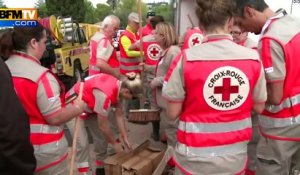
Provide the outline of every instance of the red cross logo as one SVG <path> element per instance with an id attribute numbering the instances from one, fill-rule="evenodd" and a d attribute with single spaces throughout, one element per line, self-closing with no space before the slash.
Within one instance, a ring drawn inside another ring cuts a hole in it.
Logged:
<path id="1" fill-rule="evenodd" d="M 229 78 L 223 78 L 223 86 L 216 86 L 214 89 L 214 94 L 222 94 L 222 101 L 230 101 L 230 94 L 234 93 L 238 93 L 239 91 L 239 86 L 231 86 L 231 79 Z"/>
<path id="2" fill-rule="evenodd" d="M 157 48 L 154 47 L 150 52 L 155 58 L 156 56 L 159 52 L 157 49 Z"/>
<path id="3" fill-rule="evenodd" d="M 199 44 L 200 42 L 199 43 L 199 38 L 197 37 L 193 39 L 192 40 L 193 45 Z"/>

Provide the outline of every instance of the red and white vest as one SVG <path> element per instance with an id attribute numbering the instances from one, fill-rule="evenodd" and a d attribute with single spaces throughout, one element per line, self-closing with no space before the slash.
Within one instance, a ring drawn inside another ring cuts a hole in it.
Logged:
<path id="1" fill-rule="evenodd" d="M 89 76 L 92 75 L 96 74 L 101 73 L 101 70 L 96 66 L 97 54 L 97 49 L 99 42 L 103 40 L 105 41 L 104 46 L 105 48 L 105 44 L 107 48 L 107 46 L 111 41 L 107 38 L 103 37 L 105 38 L 102 38 L 97 41 L 91 39 L 90 44 L 90 51 L 91 49 L 90 55 L 89 72 Z M 116 50 L 114 48 L 112 54 L 110 57 L 107 63 L 113 68 L 118 68 L 119 66 L 119 62 L 117 58 Z"/>
<path id="2" fill-rule="evenodd" d="M 196 161 L 198 156 L 203 157 L 232 154 L 243 151 L 246 155 L 248 141 L 251 139 L 252 131 L 250 113 L 253 104 L 252 99 L 252 92 L 260 76 L 261 66 L 258 57 L 251 50 L 248 54 L 250 58 L 246 55 L 236 56 L 236 52 L 233 56 L 228 55 L 224 58 L 219 59 L 215 56 L 202 54 L 204 50 L 212 47 L 201 47 L 201 49 L 196 51 L 192 49 L 183 51 L 183 72 L 185 92 L 185 99 L 183 103 L 183 111 L 180 116 L 177 137 L 178 143 L 175 151 L 187 157 L 192 157 Z M 181 57 L 176 57 L 171 66 L 166 76 L 165 81 L 167 82 L 172 72 L 177 65 Z M 216 46 L 224 46 L 228 48 L 238 48 L 233 41 L 224 41 L 221 39 L 223 43 Z M 176 161 L 180 164 L 181 161 L 186 161 L 178 158 Z M 219 42 L 216 38 L 213 42 Z M 201 73 L 198 72 L 201 67 Z M 205 46 L 210 44 L 205 43 Z M 251 57 L 253 54 L 255 57 Z"/>
<path id="3" fill-rule="evenodd" d="M 275 29 L 277 30 L 276 26 L 282 26 L 282 24 L 286 24 L 288 19 L 286 18 L 291 18 L 289 15 L 285 16 L 284 11 L 268 21 L 262 33 L 263 34 L 259 42 L 262 44 L 261 53 L 263 54 L 262 59 L 263 64 L 266 72 L 271 71 L 272 69 L 272 59 L 270 51 L 270 39 L 274 40 L 280 45 L 283 50 L 286 70 L 286 76 L 284 81 L 283 94 L 281 101 L 278 105 L 266 105 L 264 112 L 259 117 L 259 121 L 261 128 L 262 134 L 269 137 L 281 140 L 299 141 L 300 137 L 294 138 L 287 138 L 284 136 L 270 135 L 267 133 L 265 133 L 265 129 L 272 128 L 281 128 L 298 125 L 300 124 L 300 78 L 299 80 L 300 72 L 300 51 L 299 47 L 300 43 L 300 29 L 291 25 L 298 25 L 300 24 L 295 24 L 295 20 L 288 21 L 292 29 L 288 31 L 291 37 L 291 38 L 288 42 L 279 40 L 281 36 L 273 35 Z"/>
<path id="4" fill-rule="evenodd" d="M 28 76 L 27 71 L 29 70 L 24 71 L 21 76 L 18 73 L 17 77 L 12 71 L 13 80 L 16 92 L 28 115 L 30 120 L 30 140 L 35 150 L 35 156 L 37 160 L 37 166 L 35 172 L 39 172 L 55 165 L 66 159 L 68 154 L 67 151 L 68 146 L 64 136 L 63 124 L 59 126 L 49 125 L 40 111 L 37 102 L 37 98 L 38 84 L 42 83 L 45 89 L 47 95 L 49 99 L 55 95 L 52 91 L 48 79 L 45 74 L 50 71 L 37 63 L 30 71 L 35 71 L 35 77 Z M 11 56 L 10 60 L 7 62 L 9 66 L 16 66 L 15 63 L 19 64 L 20 63 L 26 66 L 27 62 L 23 63 L 25 59 L 25 61 L 29 60 L 33 62 L 36 60 L 30 56 L 22 53 L 16 53 L 15 55 Z M 61 92 L 60 97 L 63 108 L 64 105 L 64 88 L 61 88 Z M 9 61 L 13 61 L 14 62 L 10 65 Z"/>
<path id="5" fill-rule="evenodd" d="M 82 95 L 83 100 L 87 105 L 90 109 L 94 109 L 95 103 L 95 98 L 93 94 L 93 89 L 97 89 L 101 91 L 107 95 L 107 99 L 105 100 L 104 107 L 106 109 L 113 105 L 117 104 L 118 100 L 120 81 L 114 77 L 110 75 L 101 73 L 101 74 L 94 75 L 86 78 L 84 84 L 83 97 Z M 74 92 L 78 94 L 79 92 L 80 84 L 79 82 L 75 84 L 73 88 Z M 67 95 L 70 95 L 69 91 Z"/>
<path id="6" fill-rule="evenodd" d="M 158 43 L 156 42 L 145 42 L 147 41 L 143 42 L 143 49 L 145 57 L 145 64 L 150 65 L 156 65 L 162 51 L 162 50 Z"/>
<path id="7" fill-rule="evenodd" d="M 140 58 L 139 57 L 133 58 L 128 56 L 125 51 L 122 44 L 120 44 L 120 71 L 123 75 L 124 74 L 131 72 L 134 72 L 139 73 L 140 71 L 138 66 L 140 62 Z M 121 43 L 121 40 L 122 36 L 127 36 L 131 42 L 131 43 L 135 43 L 139 38 L 140 37 L 136 34 L 133 34 L 133 33 L 127 30 L 126 30 L 121 34 L 120 38 L 119 43 Z M 135 50 L 138 51 L 138 50 L 139 49 Z"/>
<path id="8" fill-rule="evenodd" d="M 186 34 L 182 48 L 182 50 L 190 48 L 202 43 L 203 41 L 204 33 L 199 29 L 189 29 Z"/>

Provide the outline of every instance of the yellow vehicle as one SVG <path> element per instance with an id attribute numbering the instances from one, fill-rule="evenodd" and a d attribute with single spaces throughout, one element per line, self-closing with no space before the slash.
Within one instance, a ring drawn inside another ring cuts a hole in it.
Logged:
<path id="1" fill-rule="evenodd" d="M 80 28 L 83 29 L 86 38 L 89 42 L 91 38 L 99 29 L 99 25 L 93 24 L 83 23 L 79 23 Z"/>
<path id="2" fill-rule="evenodd" d="M 77 81 L 76 72 L 87 73 L 89 62 L 89 50 L 88 39 L 98 30 L 96 25 L 88 24 L 80 24 L 74 21 L 71 17 L 67 18 L 57 18 L 54 16 L 50 16 L 49 18 L 41 19 L 40 21 L 45 27 L 49 29 L 50 37 L 51 38 L 48 45 L 52 45 L 46 48 L 50 53 L 52 48 L 54 51 L 55 63 L 52 67 L 52 71 L 57 74 L 60 80 L 66 85 L 67 89 L 72 86 L 75 81 Z"/>

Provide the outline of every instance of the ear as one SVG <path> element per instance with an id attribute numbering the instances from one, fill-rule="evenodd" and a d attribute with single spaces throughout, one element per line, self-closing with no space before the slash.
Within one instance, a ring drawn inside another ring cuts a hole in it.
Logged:
<path id="1" fill-rule="evenodd" d="M 247 18 L 253 18 L 251 17 L 255 16 L 255 11 L 252 7 L 248 6 L 247 5 L 244 9 L 244 17 Z"/>
<path id="2" fill-rule="evenodd" d="M 230 19 L 229 17 L 228 24 L 229 31 L 231 31 L 235 23 L 235 21 L 233 17 L 231 17 Z"/>
<path id="3" fill-rule="evenodd" d="M 29 43 L 31 48 L 36 49 L 37 47 L 38 42 L 37 41 L 35 38 L 32 38 Z"/>

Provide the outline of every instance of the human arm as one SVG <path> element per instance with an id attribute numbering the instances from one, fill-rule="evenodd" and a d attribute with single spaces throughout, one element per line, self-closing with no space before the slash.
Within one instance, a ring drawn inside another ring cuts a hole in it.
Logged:
<path id="1" fill-rule="evenodd" d="M 260 62 L 259 67 L 257 70 L 259 71 L 259 75 L 255 85 L 252 93 L 253 105 L 252 110 L 256 113 L 260 114 L 264 110 L 266 99 L 267 101 L 267 94 L 266 83 L 265 76 L 262 64 Z"/>
<path id="2" fill-rule="evenodd" d="M 275 41 L 268 38 L 265 38 L 260 41 L 258 48 L 260 50 L 262 62 L 265 70 L 265 74 L 267 82 L 267 88 L 268 96 L 267 103 L 270 104 L 276 105 L 280 103 L 282 99 L 284 82 L 286 75 L 285 61 L 284 52 L 281 46 Z"/>
<path id="3" fill-rule="evenodd" d="M 127 56 L 130 57 L 134 58 L 142 56 L 139 54 L 141 54 L 140 51 L 136 51 L 130 50 L 129 49 L 132 44 L 130 40 L 127 36 L 123 35 L 120 40 L 121 41 L 121 45 L 122 45 Z"/>
<path id="4" fill-rule="evenodd" d="M 47 122 L 48 123 L 52 125 L 60 125 L 64 123 L 81 114 L 83 111 L 84 102 L 83 102 L 78 99 L 76 99 L 73 103 L 66 106 L 67 107 L 62 107 L 62 103 L 60 97 L 61 88 L 60 88 L 59 84 L 52 74 L 48 73 L 47 73 L 40 79 L 43 79 L 39 82 L 38 86 L 37 97 L 37 103 L 40 111 L 44 118 Z"/>
<path id="5" fill-rule="evenodd" d="M 115 118 L 116 116 L 116 121 L 118 128 L 118 129 L 125 144 L 125 145 L 128 149 L 132 149 L 131 143 L 130 143 L 128 139 L 127 128 L 125 124 L 124 118 L 124 114 L 122 108 L 122 107 L 119 103 L 116 107 Z"/>
<path id="6" fill-rule="evenodd" d="M 167 73 L 167 72 L 169 69 L 172 62 L 177 56 L 180 52 L 180 48 L 176 46 L 171 46 L 168 50 L 164 51 L 166 52 L 165 55 L 158 64 L 156 77 L 152 80 L 151 85 L 152 88 L 159 87 L 161 87 L 163 84 L 165 76 Z"/>
<path id="7" fill-rule="evenodd" d="M 96 62 L 96 66 L 104 73 L 109 74 L 119 79 L 120 79 L 121 75 L 119 71 L 119 70 L 112 68 L 108 63 L 109 59 L 111 58 L 112 54 L 115 54 L 114 49 L 114 47 L 113 47 L 108 39 L 104 38 L 98 43 L 97 47 Z"/>
<path id="8" fill-rule="evenodd" d="M 119 152 L 123 150 L 121 146 L 116 140 L 110 127 L 110 123 L 111 124 L 108 119 L 109 115 L 108 114 L 111 109 L 111 103 L 106 94 L 99 90 L 94 89 L 96 90 L 93 90 L 93 94 L 95 98 L 95 103 L 93 111 L 97 114 L 98 121 L 98 125 L 100 130 L 103 134 L 107 142 L 111 144 L 116 151 L 117 152 Z"/>
<path id="9" fill-rule="evenodd" d="M 176 57 L 174 61 L 171 65 L 164 80 L 162 91 L 162 94 L 164 98 L 165 98 L 167 102 L 166 107 L 167 117 L 174 120 L 181 114 L 183 105 L 183 102 L 185 98 L 184 78 L 183 75 L 182 58 L 181 54 Z"/>
<path id="10" fill-rule="evenodd" d="M 114 76 L 115 78 L 120 79 L 122 75 L 119 71 L 120 70 L 113 69 L 107 62 L 102 59 L 97 59 L 96 63 L 97 67 L 99 67 L 101 71 L 101 72 Z"/>

